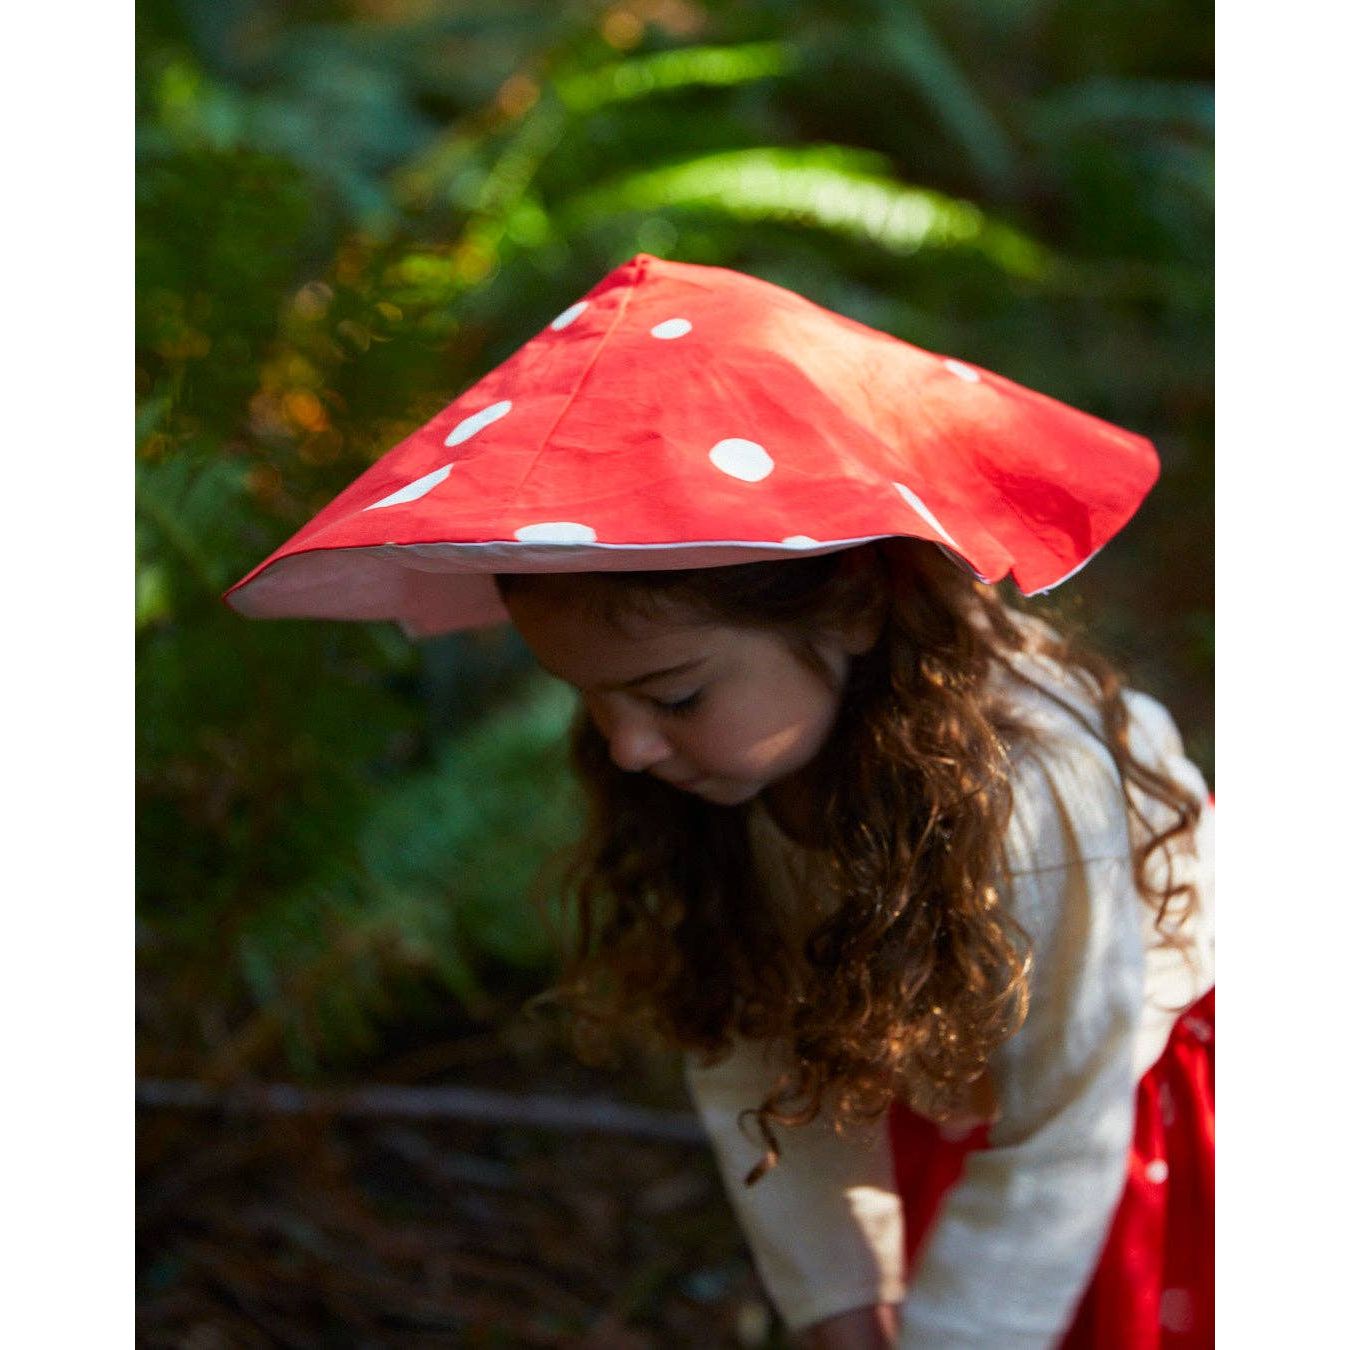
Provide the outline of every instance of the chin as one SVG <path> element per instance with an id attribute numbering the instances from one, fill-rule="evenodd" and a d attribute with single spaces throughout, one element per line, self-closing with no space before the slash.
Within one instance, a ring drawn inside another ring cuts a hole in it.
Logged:
<path id="1" fill-rule="evenodd" d="M 711 780 L 706 783 L 690 790 L 712 804 L 728 806 L 742 805 L 750 801 L 758 795 L 762 788 L 762 784 L 729 783 L 716 780 Z"/>

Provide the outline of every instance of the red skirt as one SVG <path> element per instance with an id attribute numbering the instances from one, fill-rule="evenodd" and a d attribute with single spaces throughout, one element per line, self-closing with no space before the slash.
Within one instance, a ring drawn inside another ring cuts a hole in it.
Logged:
<path id="1" fill-rule="evenodd" d="M 1214 1345 L 1214 1071 L 1215 1001 L 1213 989 L 1178 1019 L 1162 1056 L 1139 1083 L 1136 1096 L 1136 1122 L 1125 1187 L 1095 1271 L 1060 1350 L 1201 1350 Z M 898 1189 L 904 1208 L 907 1265 L 913 1266 L 947 1189 L 960 1177 L 966 1155 L 986 1142 L 986 1130 L 976 1130 L 960 1137 L 945 1137 L 939 1127 L 899 1105 L 892 1109 L 890 1123 Z"/>

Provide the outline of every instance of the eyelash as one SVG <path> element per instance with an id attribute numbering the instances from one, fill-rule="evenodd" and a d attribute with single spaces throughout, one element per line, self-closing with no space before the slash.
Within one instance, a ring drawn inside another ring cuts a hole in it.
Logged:
<path id="1" fill-rule="evenodd" d="M 684 698 L 673 702 L 666 702 L 654 699 L 653 702 L 660 711 L 675 716 L 681 716 L 692 712 L 701 700 L 703 691 L 699 690 Z"/>

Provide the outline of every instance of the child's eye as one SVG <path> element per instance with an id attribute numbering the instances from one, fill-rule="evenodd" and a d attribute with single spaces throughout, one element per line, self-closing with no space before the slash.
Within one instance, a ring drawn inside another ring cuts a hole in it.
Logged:
<path id="1" fill-rule="evenodd" d="M 679 700 L 667 701 L 652 699 L 655 706 L 663 712 L 678 716 L 692 711 L 698 704 L 702 696 L 703 690 L 699 690 Z"/>

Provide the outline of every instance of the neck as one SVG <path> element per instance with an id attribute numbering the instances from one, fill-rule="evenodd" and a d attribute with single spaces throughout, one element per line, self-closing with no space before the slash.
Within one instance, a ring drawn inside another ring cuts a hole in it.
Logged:
<path id="1" fill-rule="evenodd" d="M 824 844 L 824 822 L 818 793 L 803 771 L 771 785 L 761 795 L 765 808 L 780 831 L 795 843 L 808 848 L 818 848 Z"/>

